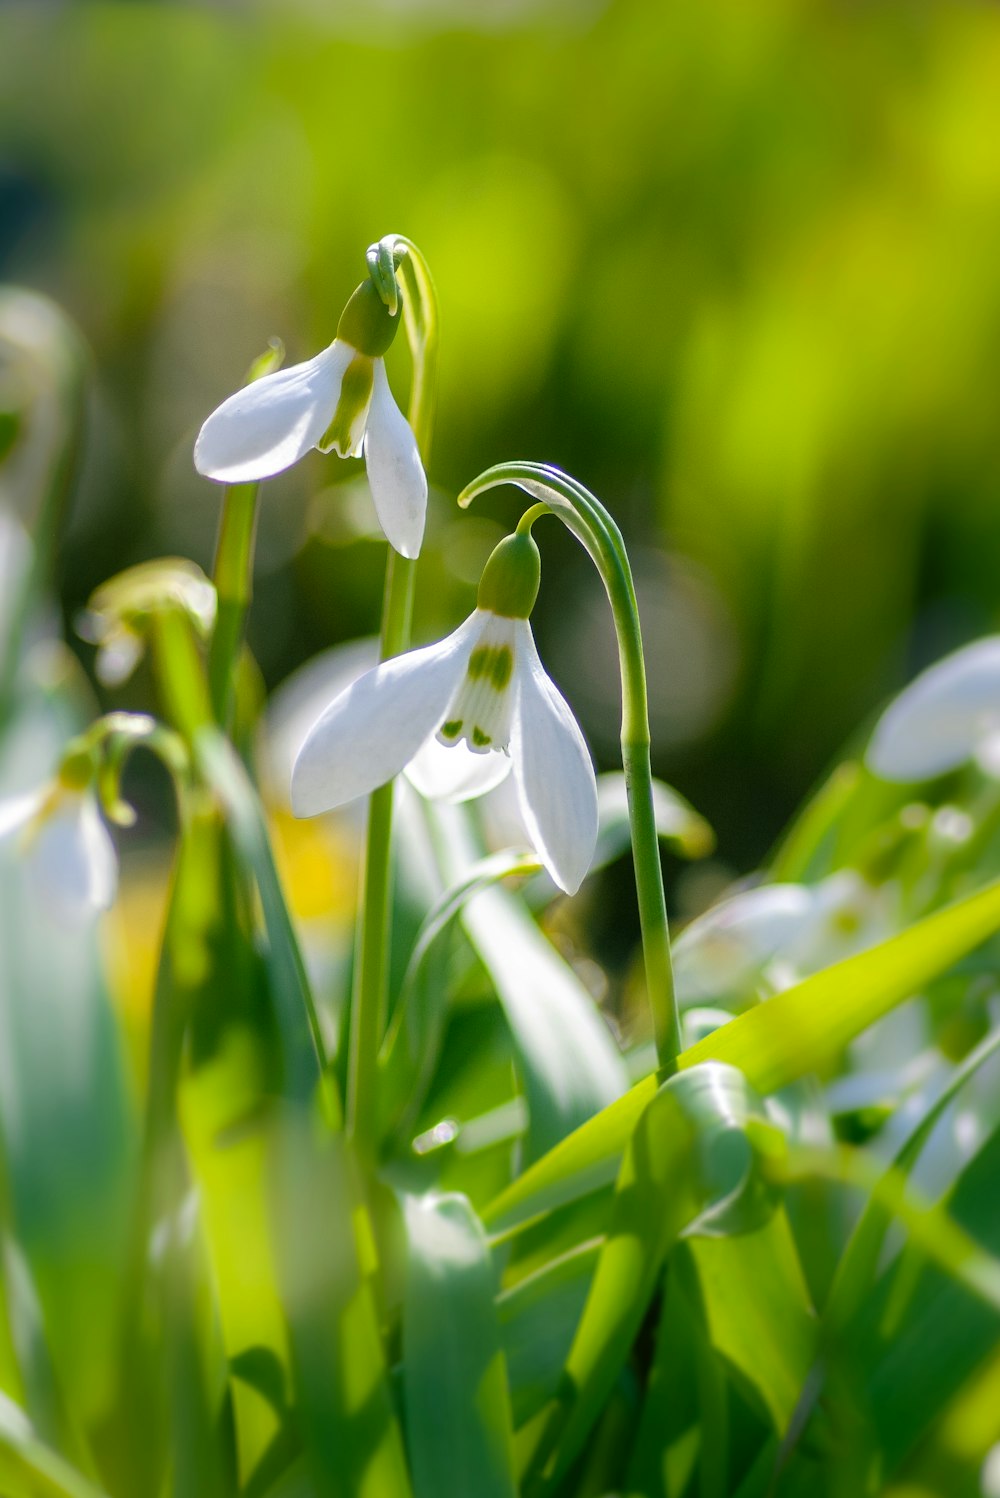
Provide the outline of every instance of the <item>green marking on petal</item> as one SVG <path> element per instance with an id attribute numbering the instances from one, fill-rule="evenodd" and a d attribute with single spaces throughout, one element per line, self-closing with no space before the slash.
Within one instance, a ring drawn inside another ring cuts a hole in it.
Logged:
<path id="1" fill-rule="evenodd" d="M 489 647 L 480 647 L 472 652 L 468 664 L 467 673 L 470 679 L 475 680 L 487 674 L 489 658 L 492 652 Z"/>
<path id="2" fill-rule="evenodd" d="M 373 389 L 374 368 L 372 359 L 362 354 L 356 354 L 343 376 L 338 404 L 330 425 L 318 445 L 321 451 L 327 452 L 334 448 L 342 456 L 348 456 L 353 449 L 352 429 L 358 417 L 366 408 L 370 401 Z"/>
<path id="3" fill-rule="evenodd" d="M 444 737 L 451 738 L 457 738 L 461 731 L 463 724 L 463 720 L 459 719 L 457 720 L 451 720 L 443 724 L 441 729 L 441 733 Z"/>
<path id="4" fill-rule="evenodd" d="M 473 731 L 472 739 L 474 747 L 487 747 L 492 743 L 491 736 L 487 734 L 480 728 L 476 726 Z"/>
<path id="5" fill-rule="evenodd" d="M 492 669 L 492 676 L 493 684 L 499 692 L 504 690 L 510 681 L 513 669 L 513 653 L 509 645 L 503 645 L 495 648 Z"/>
<path id="6" fill-rule="evenodd" d="M 509 682 L 513 671 L 513 654 L 508 644 L 495 647 L 482 646 L 473 651 L 468 664 L 468 677 L 473 680 L 488 678 L 491 685 L 498 691 L 503 691 Z"/>

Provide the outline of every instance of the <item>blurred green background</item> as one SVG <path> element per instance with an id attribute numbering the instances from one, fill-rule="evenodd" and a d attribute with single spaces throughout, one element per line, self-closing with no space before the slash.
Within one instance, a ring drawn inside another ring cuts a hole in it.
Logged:
<path id="1" fill-rule="evenodd" d="M 0 4 L 0 277 L 49 292 L 78 319 L 96 359 L 85 468 L 61 554 L 62 601 L 71 620 L 95 585 L 130 562 L 172 551 L 210 565 L 220 496 L 191 467 L 196 428 L 275 333 L 297 361 L 329 343 L 370 241 L 397 230 L 421 245 L 437 278 L 442 328 L 439 417 L 431 474 L 435 492 L 418 600 L 418 636 L 449 630 L 467 610 L 496 528 L 520 512 L 512 494 L 460 517 L 453 494 L 482 467 L 513 456 L 556 461 L 594 488 L 618 515 L 634 555 L 652 680 L 655 762 L 720 828 L 720 854 L 731 868 L 751 867 L 840 742 L 918 665 L 995 624 L 1000 600 L 1000 11 L 995 5 L 636 0 L 262 0 L 211 4 Z M 359 465 L 315 456 L 266 488 L 251 642 L 270 686 L 320 648 L 376 628 L 383 564 Z M 538 528 L 545 566 L 537 627 L 543 656 L 579 712 L 600 761 L 615 763 L 617 676 L 609 615 L 585 558 L 555 524 Z M 389 367 L 400 398 L 409 372 L 402 347 Z"/>

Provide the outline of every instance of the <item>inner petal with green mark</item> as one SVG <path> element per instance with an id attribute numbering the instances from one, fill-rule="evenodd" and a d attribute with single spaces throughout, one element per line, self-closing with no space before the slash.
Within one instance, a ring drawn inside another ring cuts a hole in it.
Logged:
<path id="1" fill-rule="evenodd" d="M 445 746 L 452 746 L 464 739 L 473 752 L 486 753 L 492 750 L 507 751 L 513 707 L 514 641 L 513 620 L 487 613 L 482 631 L 470 656 L 465 675 L 450 703 L 437 737 Z"/>
<path id="2" fill-rule="evenodd" d="M 340 457 L 356 456 L 360 453 L 373 391 L 374 373 L 373 359 L 362 354 L 355 354 L 343 376 L 338 402 L 332 421 L 317 446 L 323 453 L 335 450 Z"/>

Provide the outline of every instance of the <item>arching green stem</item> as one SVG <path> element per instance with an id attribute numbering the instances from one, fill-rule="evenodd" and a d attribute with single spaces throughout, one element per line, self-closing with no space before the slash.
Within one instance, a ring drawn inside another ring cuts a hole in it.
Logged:
<path id="1" fill-rule="evenodd" d="M 600 574 L 611 605 L 618 642 L 622 687 L 622 760 L 627 782 L 630 823 L 647 986 L 660 1069 L 665 1074 L 673 1070 L 681 1045 L 661 866 L 653 805 L 647 694 L 639 616 L 630 565 L 621 533 L 608 511 L 586 488 L 556 468 L 526 461 L 494 466 L 468 485 L 458 499 L 463 508 L 481 493 L 503 484 L 515 484 L 537 502 L 521 523 L 530 525 L 542 506 L 557 514 L 586 549 Z"/>
<path id="2" fill-rule="evenodd" d="M 370 798 L 355 947 L 355 964 L 350 1023 L 347 1099 L 347 1127 L 365 1154 L 375 1151 L 377 1057 L 385 1029 L 388 961 L 391 938 L 391 848 L 394 790 L 391 783 L 375 791 Z M 404 325 L 414 365 L 407 417 L 425 465 L 428 461 L 433 423 L 437 340 L 436 300 L 428 266 L 414 244 L 400 236 L 388 236 L 367 252 L 371 278 L 390 309 L 402 285 Z M 416 564 L 389 548 L 380 639 L 380 660 L 403 652 L 409 646 Z"/>

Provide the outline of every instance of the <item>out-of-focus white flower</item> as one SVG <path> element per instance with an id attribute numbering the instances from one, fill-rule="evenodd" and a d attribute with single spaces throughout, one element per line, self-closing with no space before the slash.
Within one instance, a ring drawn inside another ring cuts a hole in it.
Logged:
<path id="1" fill-rule="evenodd" d="M 300 817 L 322 813 L 373 790 L 403 770 L 422 795 L 459 801 L 484 793 L 513 771 L 523 818 L 533 845 L 558 887 L 573 894 L 584 878 L 594 853 L 598 821 L 596 780 L 590 756 L 572 712 L 541 666 L 528 620 L 538 589 L 538 553 L 529 535 L 517 535 L 500 544 L 484 571 L 477 610 L 455 631 L 437 644 L 391 659 L 364 674 L 326 708 L 308 734 L 292 769 L 292 808 Z"/>
<path id="2" fill-rule="evenodd" d="M 31 563 L 33 549 L 30 539 L 17 518 L 5 509 L 0 508 L 0 664 L 4 661 L 8 648 L 13 612 L 17 606 Z"/>
<path id="3" fill-rule="evenodd" d="M 90 786 L 79 787 L 57 779 L 37 790 L 0 801 L 0 841 L 14 838 L 26 873 L 38 897 L 53 916 L 79 923 L 112 906 L 117 890 L 118 862 L 114 844 L 99 812 L 96 795 Z"/>
<path id="4" fill-rule="evenodd" d="M 313 359 L 256 379 L 223 402 L 204 422 L 195 445 L 194 460 L 198 472 L 221 483 L 255 482 L 283 472 L 313 448 L 345 457 L 364 454 L 370 489 L 380 525 L 391 545 L 406 558 L 419 555 L 426 513 L 427 483 L 413 431 L 392 397 L 382 356 L 393 340 L 400 316 L 391 314 L 370 281 L 359 287 L 345 307 L 334 342 Z"/>
<path id="5" fill-rule="evenodd" d="M 961 649 L 924 671 L 891 703 L 877 723 L 866 753 L 867 766 L 879 777 L 890 782 L 911 783 L 930 779 L 955 769 L 976 756 L 992 774 L 1000 764 L 1000 637 L 992 636 Z"/>
<path id="6" fill-rule="evenodd" d="M 814 886 L 787 883 L 760 886 L 739 892 L 708 910 L 686 928 L 674 945 L 674 967 L 679 999 L 684 1005 L 748 997 L 766 979 L 770 988 L 781 988 L 860 949 L 887 934 L 886 896 L 852 870 L 841 870 Z"/>

